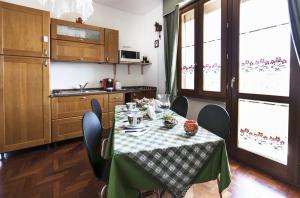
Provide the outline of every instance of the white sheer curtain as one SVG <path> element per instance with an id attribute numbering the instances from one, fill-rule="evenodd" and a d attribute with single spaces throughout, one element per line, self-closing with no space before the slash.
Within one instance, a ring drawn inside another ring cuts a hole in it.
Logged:
<path id="1" fill-rule="evenodd" d="M 54 17 L 59 18 L 63 15 L 66 14 L 73 16 L 74 18 L 79 17 L 81 17 L 84 21 L 93 14 L 94 10 L 93 7 L 92 0 L 39 0 L 42 4 L 44 7 L 48 7 L 52 8 L 50 10 Z"/>

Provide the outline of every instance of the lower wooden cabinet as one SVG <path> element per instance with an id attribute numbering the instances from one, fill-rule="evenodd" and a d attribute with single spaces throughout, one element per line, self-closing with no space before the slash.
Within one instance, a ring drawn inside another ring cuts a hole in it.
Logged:
<path id="1" fill-rule="evenodd" d="M 114 107 L 115 105 L 124 104 L 124 93 L 117 93 L 115 94 L 89 95 L 81 96 L 74 96 L 56 97 L 52 98 L 52 142 L 55 142 L 82 136 L 82 118 L 85 112 L 91 111 L 91 100 L 94 98 L 98 100 L 102 108 L 102 125 L 104 129 L 112 128 L 112 123 Z"/>
<path id="2" fill-rule="evenodd" d="M 113 118 L 114 114 L 115 106 L 119 105 L 123 105 L 125 102 L 125 97 L 123 93 L 116 93 L 112 94 L 109 94 L 109 109 L 108 107 L 109 113 L 109 127 L 111 128 L 113 125 Z"/>
<path id="3" fill-rule="evenodd" d="M 48 59 L 40 58 L 21 57 L 13 56 L 0 56 L 0 153 L 41 145 L 49 143 L 51 139 L 50 126 L 51 119 L 50 116 L 50 105 L 49 74 Z"/>
<path id="4" fill-rule="evenodd" d="M 78 117 L 74 117 L 61 119 L 53 120 L 52 121 L 52 141 L 59 141 L 72 138 L 78 137 L 82 136 L 82 116 Z"/>
<path id="5" fill-rule="evenodd" d="M 156 98 L 156 90 L 148 90 L 144 91 L 140 91 L 128 93 L 125 96 L 125 102 L 132 102 L 136 99 L 141 99 L 145 97 L 146 98 Z"/>

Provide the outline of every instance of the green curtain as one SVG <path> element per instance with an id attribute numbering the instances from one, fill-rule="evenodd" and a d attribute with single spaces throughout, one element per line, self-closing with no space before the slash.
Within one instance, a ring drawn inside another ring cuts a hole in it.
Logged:
<path id="1" fill-rule="evenodd" d="M 179 6 L 176 6 L 175 10 L 172 12 L 164 16 L 164 37 L 165 59 L 165 65 L 166 87 L 166 93 L 171 95 L 171 99 L 172 98 L 177 95 L 176 90 L 177 90 L 176 83 L 176 67 L 177 57 L 178 37 L 179 15 Z"/>
<path id="2" fill-rule="evenodd" d="M 293 42 L 295 47 L 295 51 L 296 51 L 299 63 L 300 63 L 300 1 L 298 0 L 288 0 L 289 8 L 290 18 L 292 33 Z"/>

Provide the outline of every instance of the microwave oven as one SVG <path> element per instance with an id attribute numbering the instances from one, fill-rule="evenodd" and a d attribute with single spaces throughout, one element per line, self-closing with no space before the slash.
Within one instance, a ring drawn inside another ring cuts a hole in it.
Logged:
<path id="1" fill-rule="evenodd" d="M 140 52 L 136 51 L 122 50 L 119 51 L 120 62 L 141 62 L 140 57 Z"/>

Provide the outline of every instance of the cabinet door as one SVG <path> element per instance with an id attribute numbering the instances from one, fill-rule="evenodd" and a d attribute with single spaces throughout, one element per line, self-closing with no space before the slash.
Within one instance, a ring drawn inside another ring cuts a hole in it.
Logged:
<path id="1" fill-rule="evenodd" d="M 78 117 L 74 117 L 61 119 L 53 120 L 52 121 L 52 142 L 54 142 L 68 139 L 73 138 L 80 137 L 83 135 L 82 132 L 82 116 Z"/>
<path id="2" fill-rule="evenodd" d="M 119 62 L 118 52 L 119 48 L 119 32 L 116 30 L 109 29 L 105 29 L 105 61 L 109 63 L 113 63 L 115 64 Z"/>
<path id="3" fill-rule="evenodd" d="M 56 19 L 51 19 L 51 38 L 61 40 L 66 40 L 80 42 L 99 44 L 104 44 L 104 28 L 94 26 L 67 21 Z"/>
<path id="4" fill-rule="evenodd" d="M 38 10 L 6 3 L 0 1 L 0 31 L 2 35 L 0 38 L 1 49 L 1 54 L 10 55 L 30 56 L 37 57 L 49 57 L 50 27 L 50 19 L 49 12 L 43 11 Z"/>
<path id="5" fill-rule="evenodd" d="M 39 58 L 20 57 L 12 56 L 1 57 L 0 88 L 0 107 L 1 111 L 0 116 L 0 152 L 10 151 L 45 144 L 50 142 L 50 102 L 49 97 L 50 93 L 49 86 L 49 69 L 48 64 L 46 64 L 47 59 Z"/>
<path id="6" fill-rule="evenodd" d="M 97 62 L 103 62 L 104 60 L 104 47 L 103 45 L 93 44 L 84 43 L 68 41 L 58 40 L 53 40 L 52 38 L 51 43 L 51 58 L 52 60 L 65 61 Z"/>

